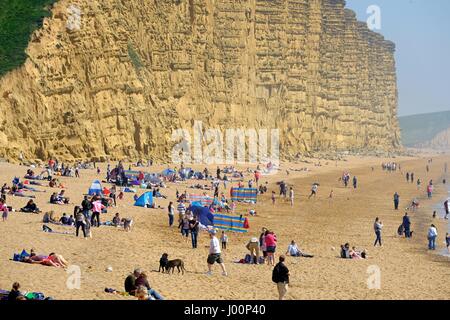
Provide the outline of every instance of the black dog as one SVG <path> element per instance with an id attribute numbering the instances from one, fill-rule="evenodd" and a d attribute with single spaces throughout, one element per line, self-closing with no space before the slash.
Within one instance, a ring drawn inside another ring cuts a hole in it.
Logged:
<path id="1" fill-rule="evenodd" d="M 168 266 L 167 266 L 169 261 L 168 260 L 168 255 L 167 253 L 163 253 L 162 257 L 160 259 L 159 263 L 160 263 L 158 272 L 161 272 L 161 268 L 163 273 L 167 271 L 168 273 Z"/>
<path id="2" fill-rule="evenodd" d="M 185 268 L 184 267 L 184 262 L 180 259 L 174 259 L 176 260 L 172 260 L 168 261 L 166 267 L 167 273 L 170 273 L 171 268 L 172 270 L 172 275 L 174 272 L 175 267 L 177 267 L 178 271 L 179 274 L 181 269 L 182 274 L 184 275 Z"/>

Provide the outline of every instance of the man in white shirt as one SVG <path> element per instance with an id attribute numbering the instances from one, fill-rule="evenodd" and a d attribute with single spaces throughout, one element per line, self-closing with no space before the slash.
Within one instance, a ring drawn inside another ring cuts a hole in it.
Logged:
<path id="1" fill-rule="evenodd" d="M 429 242 L 428 246 L 429 250 L 435 250 L 436 248 L 436 242 L 437 234 L 438 236 L 437 230 L 434 224 L 432 224 L 429 229 L 428 232 L 428 238 Z"/>
<path id="2" fill-rule="evenodd" d="M 221 266 L 222 270 L 222 275 L 227 276 L 227 274 L 223 260 L 221 257 L 221 252 L 220 243 L 216 236 L 217 231 L 215 230 L 211 230 L 209 234 L 211 241 L 210 240 L 210 245 L 209 254 L 207 260 L 208 266 L 208 270 L 207 275 L 212 275 L 212 267 L 215 262 L 216 262 Z"/>

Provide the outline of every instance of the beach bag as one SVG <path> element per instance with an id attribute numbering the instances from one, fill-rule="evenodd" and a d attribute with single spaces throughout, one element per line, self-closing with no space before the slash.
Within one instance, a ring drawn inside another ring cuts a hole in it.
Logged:
<path id="1" fill-rule="evenodd" d="M 245 258 L 244 259 L 244 260 L 246 264 L 250 264 L 252 261 L 251 256 L 250 254 L 246 254 Z"/>
<path id="2" fill-rule="evenodd" d="M 265 262 L 265 261 L 264 257 L 260 256 L 259 259 L 258 263 L 260 264 L 264 264 Z"/>

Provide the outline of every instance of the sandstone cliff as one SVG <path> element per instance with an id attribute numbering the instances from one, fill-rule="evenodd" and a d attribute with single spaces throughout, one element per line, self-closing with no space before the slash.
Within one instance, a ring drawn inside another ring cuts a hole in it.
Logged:
<path id="1" fill-rule="evenodd" d="M 393 150 L 399 147 L 399 130 L 396 116 L 397 94 L 394 44 L 368 29 L 365 23 L 357 21 L 354 13 L 346 8 L 343 0 L 60 0 L 53 6 L 51 18 L 45 20 L 42 28 L 33 34 L 27 52 L 28 58 L 24 66 L 0 79 L 0 156 L 16 159 L 21 152 L 28 159 L 54 157 L 61 159 L 111 157 L 167 159 L 171 146 L 170 139 L 172 130 L 182 127 L 191 128 L 194 120 L 203 121 L 205 127 L 231 128 L 280 128 L 281 156 L 289 158 L 316 150 L 348 150 L 352 149 Z M 67 30 L 68 10 L 70 4 L 81 8 L 81 29 Z"/>

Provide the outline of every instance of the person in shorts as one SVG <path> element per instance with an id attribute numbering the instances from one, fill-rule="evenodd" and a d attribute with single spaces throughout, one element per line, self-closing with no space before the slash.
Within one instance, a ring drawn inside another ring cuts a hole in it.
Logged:
<path id="1" fill-rule="evenodd" d="M 222 275 L 227 276 L 227 274 L 223 260 L 221 256 L 221 249 L 219 240 L 216 236 L 217 232 L 216 230 L 211 230 L 209 234 L 211 241 L 210 240 L 210 245 L 209 254 L 207 259 L 208 269 L 207 275 L 212 275 L 212 266 L 215 264 L 213 263 L 217 263 L 221 266 L 222 270 Z"/>

